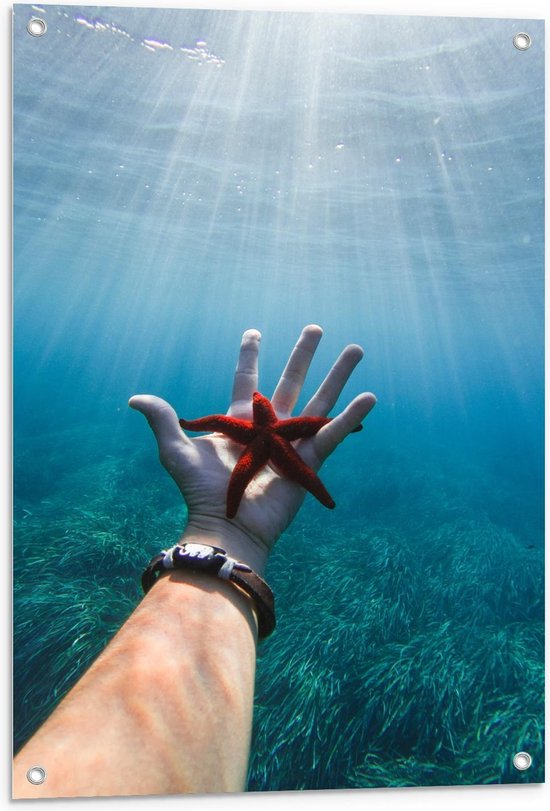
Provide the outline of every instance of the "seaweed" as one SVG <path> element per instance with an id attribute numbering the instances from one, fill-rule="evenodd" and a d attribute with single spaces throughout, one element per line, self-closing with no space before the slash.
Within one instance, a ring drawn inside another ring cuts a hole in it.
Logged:
<path id="1" fill-rule="evenodd" d="M 543 548 L 534 534 L 528 544 L 511 530 L 509 522 L 498 524 L 492 505 L 523 494 L 511 494 L 508 484 L 456 457 L 437 466 L 431 459 L 422 464 L 406 451 L 373 465 L 364 484 L 348 482 L 342 468 L 328 467 L 329 488 L 339 494 L 337 511 L 327 514 L 309 497 L 293 524 L 279 541 L 269 563 L 267 577 L 277 595 L 277 631 L 259 647 L 254 722 L 248 788 L 253 791 L 523 782 L 544 780 L 543 686 L 544 676 Z M 101 454 L 93 442 L 56 484 L 16 491 L 14 531 L 15 545 L 14 612 L 14 740 L 16 749 L 31 735 L 111 638 L 140 599 L 139 576 L 150 556 L 179 537 L 186 515 L 168 478 L 148 454 L 132 451 L 119 456 Z M 518 750 L 530 751 L 534 765 L 524 773 L 513 768 L 512 757 Z M 56 443 L 44 443 L 37 460 L 44 477 Z"/>

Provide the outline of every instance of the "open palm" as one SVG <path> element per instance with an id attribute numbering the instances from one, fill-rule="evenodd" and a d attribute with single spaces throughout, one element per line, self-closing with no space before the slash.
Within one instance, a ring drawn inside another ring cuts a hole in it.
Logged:
<path id="1" fill-rule="evenodd" d="M 153 395 L 134 395 L 129 404 L 147 417 L 158 443 L 160 460 L 180 489 L 188 506 L 188 522 L 184 535 L 184 540 L 223 537 L 225 550 L 234 557 L 245 562 L 260 573 L 276 540 L 291 522 L 303 501 L 306 492 L 300 485 L 280 476 L 271 465 L 263 466 L 247 487 L 235 518 L 226 518 L 226 499 L 229 480 L 243 447 L 222 434 L 214 433 L 190 439 L 180 428 L 177 414 L 169 403 Z M 346 408 L 312 437 L 295 441 L 294 446 L 305 463 L 316 471 L 344 438 L 361 423 L 377 401 L 372 393 L 363 393 L 355 398 Z M 289 419 L 301 392 L 311 360 L 322 336 L 321 327 L 311 325 L 304 328 L 290 356 L 271 399 L 271 404 L 279 419 Z M 257 330 L 248 330 L 243 334 L 228 415 L 247 420 L 252 420 L 252 395 L 258 388 L 258 356 L 261 335 Z M 349 376 L 364 354 L 358 345 L 349 345 L 342 352 L 317 391 L 299 416 L 326 416 L 335 404 Z"/>

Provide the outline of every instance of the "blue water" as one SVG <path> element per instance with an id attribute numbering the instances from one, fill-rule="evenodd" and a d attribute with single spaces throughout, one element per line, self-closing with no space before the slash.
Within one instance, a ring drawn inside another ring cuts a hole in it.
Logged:
<path id="1" fill-rule="evenodd" d="M 542 570 L 543 520 L 543 195 L 544 29 L 542 21 L 139 9 L 16 5 L 14 22 L 14 412 L 16 545 L 29 543 L 24 517 L 37 515 L 48 537 L 48 505 L 101 513 L 101 497 L 86 491 L 106 460 L 115 460 L 120 474 L 138 459 L 152 478 L 156 452 L 144 419 L 126 406 L 129 395 L 148 391 L 170 400 L 180 415 L 192 418 L 227 409 L 241 333 L 252 326 L 262 331 L 259 389 L 269 397 L 302 326 L 319 323 L 325 332 L 298 405 L 305 404 L 344 345 L 353 342 L 365 347 L 365 358 L 343 392 L 338 408 L 365 389 L 375 392 L 379 400 L 361 435 L 349 437 L 320 472 L 338 507 L 332 515 L 308 497 L 298 527 L 318 526 L 316 543 L 323 546 L 323 527 L 356 537 L 381 526 L 422 527 L 423 537 L 454 519 L 499 529 Z M 178 493 L 158 472 L 159 510 L 179 509 Z M 42 39 L 28 36 L 25 24 L 35 13 L 47 20 L 48 31 Z M 513 48 L 512 36 L 527 29 L 534 43 L 526 53 Z M 523 594 L 534 605 L 541 605 L 541 579 Z M 32 691 L 32 674 L 20 674 L 22 695 Z M 53 686 L 43 710 L 58 697 Z"/>

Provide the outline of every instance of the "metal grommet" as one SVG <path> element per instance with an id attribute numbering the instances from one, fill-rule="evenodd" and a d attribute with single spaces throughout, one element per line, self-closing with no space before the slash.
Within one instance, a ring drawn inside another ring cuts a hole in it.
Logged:
<path id="1" fill-rule="evenodd" d="M 515 35 L 513 39 L 513 43 L 515 47 L 519 50 L 526 50 L 530 47 L 532 43 L 530 35 L 524 32 L 520 32 Z"/>
<path id="2" fill-rule="evenodd" d="M 524 771 L 530 768 L 532 764 L 532 759 L 529 753 L 521 751 L 515 754 L 513 758 L 513 763 L 516 769 L 520 771 Z"/>
<path id="3" fill-rule="evenodd" d="M 46 33 L 47 29 L 47 24 L 42 18 L 34 17 L 29 20 L 27 24 L 27 30 L 30 35 L 34 37 L 41 37 Z"/>
<path id="4" fill-rule="evenodd" d="M 46 770 L 39 766 L 32 766 L 26 773 L 27 780 L 34 785 L 40 785 L 45 781 L 46 777 Z"/>

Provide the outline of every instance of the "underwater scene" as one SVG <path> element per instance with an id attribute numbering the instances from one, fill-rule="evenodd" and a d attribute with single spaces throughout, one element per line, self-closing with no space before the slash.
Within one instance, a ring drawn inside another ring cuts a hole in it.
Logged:
<path id="1" fill-rule="evenodd" d="M 15 5 L 14 10 L 14 508 L 14 748 L 24 744 L 97 656 L 142 598 L 140 576 L 152 555 L 177 543 L 188 515 L 178 489 L 159 463 L 156 443 L 144 417 L 127 406 L 134 393 L 158 394 L 188 419 L 227 412 L 242 332 L 252 327 L 261 331 L 259 390 L 269 398 L 303 326 L 317 323 L 324 331 L 294 415 L 300 413 L 345 345 L 358 343 L 366 352 L 331 414 L 336 415 L 360 392 L 373 391 L 378 402 L 360 432 L 346 437 L 319 472 L 337 507 L 330 511 L 309 493 L 294 521 L 275 545 L 265 576 L 276 598 L 277 629 L 259 648 L 248 790 L 254 791 L 544 782 L 544 21 L 297 13 Z M 48 23 L 42 36 L 31 36 L 26 27 L 33 16 Z M 533 757 L 530 769 L 517 770 L 512 757 L 521 750 Z M 529 33 L 531 48 L 514 47 L 517 32 Z"/>

